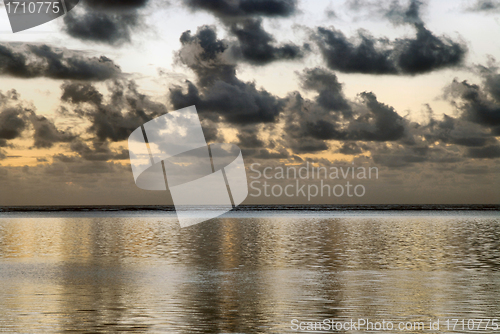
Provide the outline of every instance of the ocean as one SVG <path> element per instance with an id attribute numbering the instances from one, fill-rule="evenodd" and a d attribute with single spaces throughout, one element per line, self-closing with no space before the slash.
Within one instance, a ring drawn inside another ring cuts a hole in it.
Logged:
<path id="1" fill-rule="evenodd" d="M 157 333 L 257 333 L 346 332 L 351 333 L 390 332 L 389 324 L 393 325 L 393 332 L 422 333 L 491 333 L 500 332 L 493 324 L 500 323 L 500 224 L 499 205 L 479 206 L 264 206 L 244 207 L 207 222 L 181 230 L 171 207 L 74 207 L 2 208 L 0 219 L 0 331 L 18 333 L 111 333 L 120 332 Z M 363 322 L 373 324 L 368 329 Z"/>

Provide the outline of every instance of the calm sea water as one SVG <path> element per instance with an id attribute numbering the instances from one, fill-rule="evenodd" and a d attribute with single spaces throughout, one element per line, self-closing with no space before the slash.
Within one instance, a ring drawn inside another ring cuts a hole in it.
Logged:
<path id="1" fill-rule="evenodd" d="M 292 333 L 291 321 L 321 321 L 326 318 L 343 319 L 367 318 L 373 321 L 425 321 L 450 318 L 467 319 L 500 319 L 500 218 L 498 212 L 432 213 L 331 214 L 286 211 L 261 213 L 233 213 L 225 217 L 181 230 L 170 213 L 144 213 L 88 215 L 69 213 L 58 217 L 36 214 L 3 214 L 0 218 L 0 331 L 21 333 L 104 332 L 201 333 Z M 448 332 L 441 326 L 440 332 Z"/>

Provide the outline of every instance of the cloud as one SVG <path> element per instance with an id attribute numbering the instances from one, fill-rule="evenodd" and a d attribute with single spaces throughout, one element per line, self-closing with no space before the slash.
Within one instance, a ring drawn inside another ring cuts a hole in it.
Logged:
<path id="1" fill-rule="evenodd" d="M 408 7 L 402 6 L 399 1 L 392 1 L 389 6 L 389 8 L 385 11 L 384 16 L 389 19 L 392 23 L 396 24 L 415 24 L 422 25 L 423 23 L 421 16 L 421 9 L 425 2 L 417 0 L 410 0 Z"/>
<path id="2" fill-rule="evenodd" d="M 98 57 L 87 57 L 77 52 L 65 49 L 57 50 L 47 45 L 34 45 L 30 44 L 22 45 L 14 45 L 6 43 L 0 43 L 0 75 L 4 75 L 22 78 L 26 78 L 45 77 L 55 79 L 68 79 L 77 80 L 100 81 L 121 76 L 121 69 L 111 60 L 104 56 Z"/>
<path id="3" fill-rule="evenodd" d="M 238 141 L 238 146 L 244 148 L 248 148 L 252 149 L 259 148 L 264 148 L 266 144 L 263 140 L 259 138 L 259 130 L 254 127 L 247 129 L 241 129 L 238 134 L 237 136 L 239 143 Z"/>
<path id="4" fill-rule="evenodd" d="M 444 164 L 456 164 L 464 160 L 460 153 L 441 147 L 430 148 L 426 146 L 420 147 L 410 147 L 402 145 L 398 145 L 390 147 L 384 144 L 380 147 L 372 147 L 370 151 L 375 163 L 386 167 L 397 168 L 409 167 L 415 164 L 431 163 Z"/>
<path id="5" fill-rule="evenodd" d="M 76 140 L 70 145 L 70 149 L 74 152 L 80 155 L 80 157 L 87 161 L 99 161 L 120 160 L 129 159 L 129 155 L 128 150 L 122 149 L 118 152 L 114 152 L 110 149 L 108 141 L 100 141 L 94 140 L 92 143 L 92 148 L 90 147 L 84 142 L 80 140 Z M 69 157 L 60 157 L 56 157 L 62 161 Z M 71 157 L 69 161 L 71 161 Z"/>
<path id="6" fill-rule="evenodd" d="M 376 95 L 370 92 L 359 93 L 357 101 L 350 101 L 345 98 L 341 84 L 334 73 L 324 68 L 311 68 L 298 73 L 303 89 L 312 90 L 318 93 L 312 100 L 305 98 L 298 92 L 289 95 L 283 115 L 284 125 L 284 137 L 280 144 L 288 147 L 295 153 L 314 153 L 331 149 L 336 146 L 333 141 L 338 141 L 340 146 L 336 151 L 343 154 L 358 155 L 371 150 L 369 146 L 358 142 L 373 143 L 396 142 L 406 145 L 415 145 L 414 134 L 414 125 L 399 115 L 394 108 L 378 101 Z"/>
<path id="7" fill-rule="evenodd" d="M 0 93 L 0 107 L 2 107 L 8 104 L 12 101 L 18 101 L 19 97 L 19 96 L 18 92 L 14 89 L 11 89 L 4 94 L 1 90 Z"/>
<path id="8" fill-rule="evenodd" d="M 368 92 L 364 92 L 359 95 L 364 105 L 367 107 L 368 113 L 362 114 L 356 119 L 350 122 L 347 128 L 348 136 L 351 140 L 372 141 L 394 141 L 402 139 L 405 135 L 406 127 L 406 121 L 396 112 L 394 108 L 378 101 L 374 93 Z"/>
<path id="9" fill-rule="evenodd" d="M 338 123 L 339 119 L 339 114 L 335 112 L 329 112 L 313 101 L 304 98 L 297 92 L 288 96 L 287 105 L 283 114 L 285 126 L 284 127 L 285 137 L 282 143 L 283 146 L 291 148 L 294 153 L 313 153 L 327 150 L 329 147 L 325 141 L 334 139 L 341 140 L 345 138 L 345 134 Z"/>
<path id="10" fill-rule="evenodd" d="M 317 32 L 313 37 L 320 49 L 322 55 L 328 67 L 332 69 L 347 73 L 382 74 L 397 74 L 398 71 L 392 59 L 393 51 L 385 45 L 389 43 L 385 40 L 377 40 L 364 31 L 358 31 L 358 37 L 359 41 L 348 40 L 342 32 L 333 28 L 328 28 L 318 27 Z"/>
<path id="11" fill-rule="evenodd" d="M 237 38 L 239 43 L 232 47 L 232 51 L 236 57 L 252 64 L 257 65 L 264 65 L 274 61 L 283 60 L 294 60 L 303 58 L 304 54 L 304 50 L 308 50 L 308 44 L 303 48 L 291 43 L 276 45 L 274 37 L 263 29 L 261 19 L 247 19 L 240 22 L 232 24 L 230 30 L 233 35 Z"/>
<path id="12" fill-rule="evenodd" d="M 116 46 L 131 42 L 133 30 L 134 31 L 144 27 L 143 16 L 140 10 L 147 6 L 149 0 L 128 0 L 124 1 L 116 0 L 84 0 L 81 5 L 69 12 L 64 18 L 65 27 L 64 28 L 65 32 L 72 37 L 85 41 L 112 45 Z"/>
<path id="13" fill-rule="evenodd" d="M 477 0 L 473 5 L 468 8 L 469 11 L 478 12 L 485 12 L 496 13 L 500 11 L 500 1 L 496 0 Z"/>
<path id="14" fill-rule="evenodd" d="M 100 13 L 86 12 L 81 12 L 73 10 L 64 17 L 65 28 L 64 29 L 67 34 L 74 38 L 87 41 L 112 45 L 120 45 L 131 41 L 131 31 L 139 26 L 140 21 L 137 13 L 121 14 Z"/>
<path id="15" fill-rule="evenodd" d="M 342 154 L 349 155 L 357 155 L 362 153 L 365 151 L 360 146 L 354 142 L 344 142 L 337 152 Z"/>
<path id="16" fill-rule="evenodd" d="M 323 68 L 315 68 L 311 69 L 305 69 L 302 74 L 298 74 L 303 88 L 307 90 L 313 90 L 318 92 L 316 99 L 317 104 L 329 111 L 338 111 L 345 117 L 351 117 L 352 109 L 342 90 L 343 89 L 342 85 L 338 81 L 337 76 L 333 73 Z"/>
<path id="17" fill-rule="evenodd" d="M 208 1 L 204 0 L 184 0 L 184 4 L 193 10 L 202 10 L 207 11 L 218 17 L 223 19 L 242 18 L 258 16 L 275 17 L 286 17 L 294 14 L 297 10 L 297 0 L 212 0 Z"/>
<path id="18" fill-rule="evenodd" d="M 73 110 L 76 115 L 87 119 L 91 122 L 91 126 L 87 130 L 88 133 L 93 135 L 101 142 L 108 140 L 115 142 L 119 141 L 126 140 L 132 131 L 146 122 L 167 112 L 166 108 L 163 104 L 152 101 L 149 97 L 138 92 L 135 83 L 131 81 L 115 81 L 109 86 L 110 94 L 108 101 L 105 101 L 102 94 L 90 83 L 74 82 L 65 82 L 61 87 L 63 91 L 61 100 L 76 108 Z M 85 103 L 87 107 L 80 107 Z"/>
<path id="19" fill-rule="evenodd" d="M 500 158 L 500 146 L 498 145 L 490 145 L 492 146 L 488 146 L 479 148 L 470 148 L 468 151 L 468 156 L 472 158 L 483 159 L 489 159 Z"/>
<path id="20" fill-rule="evenodd" d="M 347 73 L 380 74 L 394 74 L 413 75 L 425 73 L 445 68 L 460 66 L 465 58 L 467 48 L 461 43 L 455 42 L 446 37 L 436 37 L 421 24 L 414 24 L 417 34 L 415 38 L 407 38 L 390 41 L 385 38 L 375 38 L 365 31 L 358 31 L 357 39 L 347 39 L 342 32 L 333 28 L 327 28 L 319 27 L 313 37 L 320 49 L 322 55 L 330 69 L 336 70 Z"/>
<path id="21" fill-rule="evenodd" d="M 134 9 L 141 8 L 145 7 L 148 3 L 149 0 L 81 0 L 82 4 L 94 9 L 109 10 L 117 11 L 122 10 Z"/>
<path id="22" fill-rule="evenodd" d="M 247 157 L 250 157 L 256 159 L 266 159 L 266 160 L 270 159 L 277 160 L 286 159 L 290 158 L 290 155 L 287 150 L 283 149 L 278 152 L 273 152 L 269 150 L 264 148 L 265 149 L 253 150 L 244 150 L 243 154 Z"/>
<path id="23" fill-rule="evenodd" d="M 19 94 L 14 89 L 5 94 L 0 91 L 0 147 L 4 147 L 11 146 L 10 141 L 23 137 L 25 131 L 30 131 L 33 139 L 35 148 L 51 148 L 55 143 L 70 142 L 75 139 L 75 135 L 61 131 L 55 126 L 53 122 L 43 116 L 36 114 L 32 106 L 27 104 L 21 100 Z"/>
<path id="24" fill-rule="evenodd" d="M 387 38 L 376 38 L 364 30 L 359 30 L 355 38 L 348 38 L 340 31 L 332 27 L 330 28 L 319 27 L 313 36 L 329 68 L 347 73 L 416 75 L 446 68 L 461 66 L 467 53 L 467 46 L 462 42 L 453 40 L 445 36 L 436 36 L 426 28 L 420 13 L 424 2 L 416 0 L 410 0 L 408 6 L 402 6 L 399 1 L 376 1 L 352 0 L 347 2 L 349 8 L 356 11 L 368 10 L 370 17 L 379 16 L 388 19 L 395 25 L 412 25 L 416 32 L 415 38 L 398 38 L 392 41 Z"/>
<path id="25" fill-rule="evenodd" d="M 208 26 L 203 26 L 198 29 L 196 34 L 192 36 L 191 31 L 186 31 L 181 35 L 180 40 L 182 46 L 177 55 L 178 60 L 196 73 L 200 87 L 212 85 L 217 81 L 236 82 L 236 65 L 230 61 L 226 52 L 228 45 L 226 41 L 217 39 L 217 34 L 214 27 Z"/>
<path id="26" fill-rule="evenodd" d="M 213 1 L 195 0 L 184 0 L 184 4 L 193 10 L 203 10 L 209 12 L 221 20 L 226 26 L 230 35 L 234 36 L 237 40 L 230 43 L 230 47 L 232 55 L 235 59 L 255 65 L 265 65 L 275 61 L 290 60 L 295 60 L 303 58 L 305 53 L 309 51 L 309 45 L 299 46 L 292 43 L 277 43 L 274 37 L 269 32 L 265 31 L 262 25 L 262 17 L 287 17 L 297 13 L 297 1 L 295 0 L 217 0 Z"/>
<path id="27" fill-rule="evenodd" d="M 33 140 L 34 138 L 34 147 L 39 148 L 48 148 L 52 147 L 55 143 L 66 142 L 70 142 L 74 140 L 76 136 L 68 132 L 62 131 L 56 128 L 53 122 L 43 116 L 37 116 L 32 110 L 29 117 L 34 129 Z"/>
<path id="28" fill-rule="evenodd" d="M 90 103 L 96 105 L 96 106 L 101 104 L 103 100 L 103 96 L 94 86 L 90 84 L 86 84 L 70 82 L 65 82 L 61 87 L 63 91 L 62 95 L 61 100 L 75 104 L 84 103 Z"/>
<path id="29" fill-rule="evenodd" d="M 52 158 L 53 158 L 54 162 L 57 161 L 65 163 L 72 163 L 77 161 L 79 157 L 75 156 L 68 156 L 64 154 L 60 153 L 59 154 L 55 154 Z M 44 160 L 47 161 L 47 159 Z"/>
<path id="30" fill-rule="evenodd" d="M 421 16 L 422 8 L 427 5 L 427 1 L 414 0 L 404 1 L 406 5 L 402 5 L 400 0 L 347 0 L 345 3 L 348 9 L 355 12 L 362 12 L 366 13 L 366 19 L 386 19 L 395 25 L 408 24 L 419 24 L 423 23 Z"/>
<path id="31" fill-rule="evenodd" d="M 0 146 L 7 146 L 7 140 L 12 140 L 17 138 L 21 136 L 22 132 L 26 129 L 27 125 L 27 121 L 25 113 L 25 110 L 18 106 L 16 107 L 8 107 L 0 111 Z"/>
<path id="32" fill-rule="evenodd" d="M 350 103 L 346 100 L 342 91 L 342 86 L 333 72 L 320 68 L 304 69 L 300 77 L 304 88 L 316 90 L 318 94 L 313 101 L 305 99 L 298 93 L 289 97 L 288 111 L 286 115 L 286 132 L 293 138 L 299 141 L 295 146 L 294 152 L 303 151 L 305 147 L 318 151 L 327 149 L 326 145 L 320 143 L 325 140 L 374 141 L 397 141 L 408 135 L 407 131 L 408 123 L 391 107 L 379 102 L 373 93 L 367 92 L 359 94 L 361 104 Z M 303 138 L 309 138 L 309 142 L 304 146 Z"/>
<path id="33" fill-rule="evenodd" d="M 201 120 L 202 128 L 207 143 L 220 142 L 225 142 L 224 137 L 220 130 L 219 125 L 211 120 L 207 118 Z"/>
<path id="34" fill-rule="evenodd" d="M 265 122 L 275 122 L 283 106 L 282 100 L 263 89 L 258 89 L 254 83 L 241 81 L 236 76 L 236 65 L 230 62 L 226 53 L 227 47 L 224 41 L 218 39 L 214 27 L 204 26 L 199 28 L 196 35 L 186 32 L 181 36 L 182 49 L 178 52 L 178 60 L 196 73 L 198 81 L 198 88 L 193 82 L 187 82 L 187 93 L 183 87 L 175 87 L 170 90 L 170 100 L 175 109 L 178 109 L 192 105 L 196 105 L 200 113 L 210 114 L 216 117 L 222 117 L 228 122 L 235 124 L 241 124 Z"/>
<path id="35" fill-rule="evenodd" d="M 421 24 L 416 24 L 417 35 L 415 39 L 400 39 L 395 41 L 395 46 L 397 57 L 397 65 L 401 72 L 405 74 L 420 74 L 429 72 L 440 69 L 459 66 L 461 65 L 467 52 L 467 48 L 463 43 L 455 42 L 445 36 L 439 37 L 435 36 Z"/>
<path id="36" fill-rule="evenodd" d="M 484 146 L 495 141 L 491 134 L 481 126 L 470 122 L 461 118 L 456 118 L 446 115 L 444 115 L 442 120 L 437 120 L 432 117 L 429 120 L 428 124 L 422 126 L 420 131 L 429 143 L 433 143 L 439 141 L 445 144 L 451 144 L 469 147 L 479 147 Z"/>
<path id="37" fill-rule="evenodd" d="M 262 89 L 257 89 L 254 83 L 246 83 L 240 81 L 234 84 L 218 81 L 213 85 L 201 91 L 192 83 L 188 81 L 188 93 L 184 94 L 181 87 L 171 89 L 171 101 L 175 109 L 179 109 L 191 105 L 196 105 L 200 113 L 211 113 L 223 116 L 226 121 L 231 123 L 238 124 L 274 122 L 278 116 L 283 107 L 282 101 L 277 97 Z"/>
<path id="38" fill-rule="evenodd" d="M 23 131 L 27 129 L 29 125 L 29 121 L 28 114 L 30 109 L 26 108 L 20 98 L 20 97 L 16 90 L 12 89 L 4 93 L 0 90 L 0 147 L 6 147 L 11 146 L 10 141 L 22 137 Z M 0 160 L 6 157 L 5 151 L 0 150 Z"/>
<path id="39" fill-rule="evenodd" d="M 446 96 L 459 111 L 463 119 L 490 129 L 493 135 L 500 136 L 500 75 L 497 66 L 492 59 L 489 67 L 479 66 L 479 73 L 483 80 L 482 86 L 471 84 L 466 81 L 459 81 L 455 79 L 450 86 L 446 88 Z"/>

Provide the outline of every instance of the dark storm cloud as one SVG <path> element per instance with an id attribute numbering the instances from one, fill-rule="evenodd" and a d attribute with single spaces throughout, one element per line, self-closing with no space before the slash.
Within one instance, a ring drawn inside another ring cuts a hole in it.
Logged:
<path id="1" fill-rule="evenodd" d="M 70 133 L 57 129 L 53 122 L 43 116 L 37 116 L 34 112 L 30 112 L 30 119 L 32 126 L 33 124 L 34 132 L 33 136 L 34 142 L 34 147 L 39 148 L 48 148 L 52 147 L 55 143 L 66 142 L 70 142 L 74 140 L 76 136 Z"/>
<path id="2" fill-rule="evenodd" d="M 139 17 L 136 13 L 118 14 L 99 12 L 95 13 L 90 11 L 82 12 L 73 10 L 64 17 L 65 28 L 64 29 L 67 34 L 74 38 L 86 41 L 114 45 L 120 45 L 127 42 L 131 42 L 131 34 L 132 30 L 138 27 L 140 23 Z"/>
<path id="3" fill-rule="evenodd" d="M 436 36 L 426 28 L 420 13 L 423 1 L 411 0 L 408 6 L 402 6 L 399 1 L 392 1 L 386 6 L 387 1 L 377 1 L 373 2 L 358 0 L 348 1 L 349 8 L 356 10 L 369 10 L 371 16 L 375 13 L 388 19 L 395 25 L 407 24 L 413 26 L 416 32 L 415 38 L 399 38 L 392 41 L 386 38 L 375 38 L 366 31 L 360 30 L 355 38 L 348 39 L 342 32 L 332 28 L 319 27 L 313 35 L 328 66 L 332 69 L 348 73 L 381 74 L 394 74 L 413 75 L 426 73 L 441 69 L 462 65 L 468 49 L 463 42 L 455 41 L 445 36 Z"/>
<path id="4" fill-rule="evenodd" d="M 285 125 L 284 129 L 285 135 L 281 144 L 292 149 L 296 153 L 311 153 L 324 151 L 330 149 L 329 141 L 335 140 L 341 142 L 341 147 L 336 151 L 345 154 L 356 155 L 371 150 L 367 145 L 358 142 L 400 142 L 409 146 L 414 142 L 412 130 L 413 125 L 398 114 L 394 108 L 378 101 L 374 93 L 365 92 L 358 95 L 359 102 L 348 101 L 343 94 L 342 87 L 334 73 L 328 70 L 319 68 L 306 69 L 299 75 L 303 88 L 316 91 L 318 95 L 312 100 L 306 99 L 297 92 L 287 97 L 287 105 L 283 114 Z"/>
<path id="5" fill-rule="evenodd" d="M 304 98 L 298 93 L 288 98 L 287 112 L 285 116 L 285 132 L 297 142 L 293 143 L 293 150 L 297 153 L 309 148 L 315 151 L 324 150 L 328 148 L 324 141 L 332 140 L 349 141 L 374 141 L 378 142 L 391 141 L 398 141 L 410 136 L 407 123 L 393 108 L 378 101 L 374 94 L 367 92 L 359 94 L 361 104 L 350 103 L 346 100 L 342 91 L 342 86 L 333 72 L 319 68 L 304 70 L 300 77 L 304 88 L 316 90 L 318 94 L 313 101 Z M 306 137 L 309 141 L 307 143 L 303 142 Z M 348 145 L 345 150 L 349 149 Z"/>
<path id="6" fill-rule="evenodd" d="M 132 41 L 132 33 L 143 26 L 143 17 L 140 10 L 148 5 L 148 0 L 108 0 L 104 1 L 100 0 L 83 0 L 81 5 L 69 12 L 64 18 L 65 25 L 64 29 L 67 34 L 73 37 L 81 40 L 112 45 L 119 45 Z"/>
<path id="7" fill-rule="evenodd" d="M 99 81 L 117 77 L 121 74 L 120 68 L 111 60 L 103 56 L 99 57 L 87 57 L 70 50 L 57 50 L 47 45 L 12 45 L 5 43 L 0 43 L 0 74 L 5 75 L 22 78 L 26 78 L 45 77 L 55 79 L 69 79 L 80 80 Z"/>
<path id="8" fill-rule="evenodd" d="M 475 155 L 489 155 L 491 149 L 484 153 L 473 150 L 497 145 L 489 128 L 479 121 L 474 122 L 464 111 L 461 117 L 438 120 L 431 116 L 427 125 L 408 121 L 399 115 L 394 108 L 379 101 L 373 92 L 359 93 L 357 101 L 349 101 L 344 95 L 342 85 L 333 71 L 322 68 L 305 69 L 299 76 L 302 88 L 316 92 L 316 96 L 308 100 L 299 93 L 290 94 L 287 99 L 279 99 L 263 89 L 257 89 L 253 83 L 243 82 L 236 76 L 237 65 L 232 53 L 233 43 L 218 39 L 214 27 L 205 26 L 198 29 L 197 33 L 185 32 L 181 38 L 182 47 L 178 53 L 178 61 L 193 70 L 197 77 L 197 82 L 187 82 L 186 87 L 174 87 L 171 91 L 170 100 L 175 109 L 195 104 L 203 120 L 209 120 L 214 127 L 220 122 L 229 123 L 238 130 L 237 143 L 244 151 L 245 156 L 254 159 L 290 159 L 290 153 L 317 153 L 333 149 L 342 154 L 357 155 L 365 153 L 383 165 L 404 167 L 419 163 L 453 163 Z M 433 36 L 419 21 L 418 8 L 414 7 L 400 15 L 405 22 L 411 22 L 420 34 L 414 39 L 399 39 L 393 42 L 382 40 L 369 44 L 374 39 L 364 34 L 366 41 L 363 48 L 355 51 L 363 55 L 358 62 L 370 64 L 365 58 L 371 59 L 370 52 L 378 53 L 374 68 L 393 68 L 396 74 L 416 74 L 448 66 L 453 60 L 448 61 L 445 56 L 453 53 L 442 51 L 454 42 Z M 481 101 L 485 99 L 494 106 L 496 96 L 500 96 L 499 80 L 492 68 L 482 69 L 485 84 Z M 258 125 L 266 122 L 273 126 L 283 120 L 283 133 L 270 140 L 263 140 Z M 465 101 L 473 101 L 474 94 L 459 93 L 455 88 L 452 94 L 461 108 L 465 108 Z M 91 96 L 95 96 L 94 92 L 86 92 Z M 396 18 L 396 10 L 392 15 Z M 433 54 L 434 49 L 440 50 Z"/>
<path id="9" fill-rule="evenodd" d="M 500 136 L 500 75 L 496 66 L 493 62 L 489 67 L 479 66 L 480 74 L 483 79 L 483 85 L 481 86 L 463 81 L 454 80 L 452 84 L 448 87 L 446 95 L 461 113 L 461 117 L 465 120 L 472 122 L 491 129 L 492 135 Z"/>
<path id="10" fill-rule="evenodd" d="M 396 112 L 394 108 L 378 101 L 374 93 L 368 92 L 360 93 L 360 97 L 368 110 L 368 113 L 361 115 L 351 122 L 348 127 L 348 138 L 353 140 L 370 141 L 395 141 L 403 138 L 405 134 L 406 121 Z"/>
<path id="11" fill-rule="evenodd" d="M 400 39 L 395 41 L 395 48 L 397 56 L 397 65 L 401 72 L 407 74 L 421 74 L 444 68 L 453 67 L 461 65 L 465 57 L 467 50 L 466 46 L 462 43 L 453 41 L 449 38 L 443 36 L 439 37 L 434 36 L 430 31 L 425 28 L 423 24 L 416 24 L 417 34 L 416 39 Z"/>
<path id="12" fill-rule="evenodd" d="M 247 19 L 241 22 L 233 24 L 230 29 L 231 33 L 239 40 L 239 45 L 233 46 L 232 50 L 236 57 L 255 65 L 264 65 L 277 60 L 293 60 L 302 58 L 304 55 L 304 50 L 300 47 L 291 43 L 280 45 L 275 45 L 275 38 L 263 29 L 261 19 Z M 306 45 L 305 49 L 309 48 Z"/>
<path id="13" fill-rule="evenodd" d="M 198 29 L 197 34 L 193 35 L 188 30 L 182 34 L 180 40 L 182 46 L 180 50 L 177 54 L 179 61 L 194 71 L 197 76 L 199 85 L 202 87 L 212 85 L 217 81 L 236 82 L 236 65 L 228 61 L 227 56 L 225 52 L 228 48 L 228 44 L 223 40 L 217 39 L 217 35 L 214 27 L 207 26 L 203 26 Z"/>
<path id="14" fill-rule="evenodd" d="M 352 118 L 352 110 L 342 91 L 342 87 L 334 73 L 322 68 L 305 69 L 299 76 L 303 87 L 308 90 L 312 90 L 318 93 L 314 101 L 306 100 L 298 93 L 285 100 L 287 106 L 283 108 L 283 115 L 285 122 L 285 132 L 287 136 L 281 143 L 281 147 L 291 148 L 296 153 L 312 153 L 327 150 L 330 146 L 324 141 L 333 139 L 340 140 L 346 139 L 347 134 L 341 128 L 340 123 Z M 274 147 L 274 142 L 264 143 L 259 137 L 256 128 L 240 127 L 238 146 L 252 148 L 246 154 L 256 158 L 270 155 L 260 154 L 259 148 L 271 148 L 280 151 L 279 147 Z M 280 157 L 284 158 L 283 152 L 278 151 Z M 277 152 L 271 152 L 272 157 Z"/>
<path id="15" fill-rule="evenodd" d="M 330 113 L 325 115 L 325 117 L 314 120 L 309 119 L 302 123 L 302 130 L 313 138 L 321 140 L 333 140 L 374 141 L 396 141 L 401 139 L 405 136 L 406 122 L 393 108 L 385 104 L 379 102 L 374 94 L 369 92 L 359 94 L 363 104 L 366 108 L 365 112 L 356 114 L 353 119 L 347 122 L 338 122 L 338 119 Z"/>
<path id="16" fill-rule="evenodd" d="M 478 86 L 469 84 L 465 81 L 461 82 L 455 82 L 454 87 L 462 86 L 458 89 L 462 91 L 461 96 L 463 103 L 460 107 L 464 112 L 464 116 L 469 120 L 473 122 L 487 126 L 500 126 L 500 106 L 498 102 L 489 100 L 480 92 Z"/>
<path id="17" fill-rule="evenodd" d="M 7 146 L 7 140 L 12 140 L 20 137 L 22 133 L 25 129 L 27 125 L 26 111 L 20 107 L 8 107 L 1 110 L 0 115 L 0 146 Z"/>
<path id="18" fill-rule="evenodd" d="M 291 15 L 297 11 L 297 0 L 209 0 L 184 0 L 184 3 L 193 10 L 202 10 L 207 11 L 220 18 L 225 19 L 257 16 L 278 17 L 286 17 Z"/>
<path id="19" fill-rule="evenodd" d="M 27 129 L 29 123 L 28 112 L 30 111 L 21 104 L 20 97 L 16 90 L 12 89 L 5 93 L 0 90 L 0 147 L 7 147 L 12 145 L 8 141 L 21 137 L 24 130 Z M 0 150 L 0 159 L 6 158 L 5 151 Z"/>
<path id="20" fill-rule="evenodd" d="M 342 90 L 342 84 L 339 83 L 337 77 L 334 73 L 322 68 L 315 68 L 311 69 L 306 69 L 300 77 L 303 89 L 314 90 L 318 92 L 316 99 L 316 102 L 325 109 L 331 111 L 338 111 L 342 113 L 344 117 L 351 117 L 351 108 Z"/>
<path id="21" fill-rule="evenodd" d="M 274 61 L 285 60 L 294 60 L 302 58 L 309 49 L 309 45 L 299 46 L 292 43 L 277 43 L 274 37 L 269 32 L 265 31 L 262 25 L 262 17 L 286 17 L 294 14 L 297 10 L 297 1 L 295 0 L 218 0 L 213 1 L 195 0 L 184 0 L 184 3 L 193 10 L 203 10 L 211 13 L 220 19 L 227 26 L 229 33 L 237 39 L 237 43 L 232 43 L 231 48 L 232 55 L 239 60 L 250 63 L 254 65 L 263 65 L 268 64 Z"/>
<path id="22" fill-rule="evenodd" d="M 447 163 L 454 162 L 468 158 L 483 159 L 498 159 L 500 151 L 497 138 L 500 134 L 500 85 L 500 77 L 494 60 L 490 60 L 491 64 L 487 67 L 477 65 L 478 73 L 483 79 L 482 86 L 455 79 L 450 86 L 446 88 L 445 95 L 457 110 L 457 115 L 454 117 L 446 115 L 437 120 L 429 106 L 429 118 L 427 122 L 411 128 L 412 134 L 422 140 L 419 144 L 427 146 L 426 161 L 441 163 Z M 374 159 L 382 157 L 389 159 L 390 152 L 377 155 L 372 151 Z M 442 159 L 438 159 L 433 152 L 441 152 Z M 400 155 L 408 158 L 412 156 L 406 153 Z M 411 144 L 405 150 L 412 149 Z M 389 160 L 394 162 L 394 157 Z M 414 141 L 413 145 L 418 146 Z"/>
<path id="23" fill-rule="evenodd" d="M 214 113 L 224 117 L 226 121 L 236 124 L 258 123 L 275 122 L 278 116 L 283 107 L 283 103 L 280 99 L 268 92 L 262 89 L 257 89 L 254 83 L 248 83 L 240 81 L 233 83 L 229 83 L 221 81 L 217 81 L 211 86 L 201 91 L 192 83 L 188 81 L 188 92 L 184 95 L 182 87 L 178 87 L 171 89 L 171 101 L 175 110 L 192 105 L 196 105 L 200 113 Z"/>
<path id="24" fill-rule="evenodd" d="M 319 27 L 314 37 L 329 68 L 343 72 L 350 73 L 381 74 L 397 74 L 398 71 L 394 63 L 393 56 L 393 50 L 387 46 L 388 41 L 375 39 L 367 33 L 362 31 L 358 32 L 358 42 L 347 39 L 342 32 L 333 28 L 327 28 Z"/>
<path id="25" fill-rule="evenodd" d="M 305 99 L 298 92 L 288 97 L 288 102 L 284 116 L 285 125 L 284 129 L 286 136 L 283 141 L 283 145 L 292 149 L 293 153 L 313 153 L 327 150 L 329 147 L 325 141 L 328 140 L 343 140 L 346 136 L 345 132 L 341 129 L 338 113 L 330 112 L 319 106 L 316 102 Z"/>
<path id="26" fill-rule="evenodd" d="M 243 82 L 236 77 L 236 66 L 229 61 L 225 53 L 227 49 L 224 41 L 218 40 L 215 30 L 211 27 L 205 26 L 198 29 L 196 36 L 186 31 L 181 37 L 182 48 L 178 53 L 179 61 L 194 71 L 198 79 L 199 88 L 193 82 L 187 82 L 187 92 L 181 87 L 173 87 L 170 92 L 170 100 L 176 110 L 191 105 L 196 105 L 200 113 L 208 113 L 223 116 L 226 121 L 236 124 L 267 122 L 274 122 L 283 108 L 283 101 L 265 90 L 256 88 L 255 83 Z"/>
<path id="27" fill-rule="evenodd" d="M 5 94 L 0 91 L 0 147 L 10 146 L 9 141 L 22 137 L 24 131 L 32 130 L 32 136 L 35 148 L 50 148 L 56 143 L 73 141 L 75 136 L 60 130 L 55 126 L 53 122 L 41 115 L 37 115 L 30 105 L 28 108 L 14 89 Z"/>
<path id="28" fill-rule="evenodd" d="M 95 135 L 98 140 L 102 142 L 109 140 L 114 142 L 119 141 L 126 140 L 132 131 L 146 122 L 167 112 L 166 107 L 159 103 L 150 100 L 148 96 L 139 93 L 135 84 L 131 81 L 123 82 L 115 81 L 109 89 L 111 93 L 108 101 L 104 101 L 102 94 L 98 92 L 94 86 L 88 83 L 74 82 L 66 82 L 61 87 L 63 91 L 61 100 L 77 107 L 84 103 L 87 103 L 87 108 L 75 109 L 76 114 L 89 120 L 92 124 L 88 130 L 89 133 Z"/>
<path id="29" fill-rule="evenodd" d="M 100 105 L 103 99 L 103 95 L 91 84 L 82 84 L 70 82 L 66 82 L 61 86 L 63 93 L 61 99 L 63 101 L 72 103 L 76 104 L 83 103 L 91 103 L 95 105 Z"/>
<path id="30" fill-rule="evenodd" d="M 461 65 L 465 57 L 467 50 L 465 46 L 446 37 L 436 37 L 420 23 L 415 25 L 417 33 L 416 38 L 397 39 L 393 41 L 384 38 L 380 39 L 375 38 L 364 31 L 359 31 L 356 39 L 347 39 L 343 33 L 333 28 L 327 28 L 319 27 L 314 37 L 329 68 L 347 73 L 380 74 L 398 74 L 413 75 L 425 73 L 440 69 Z"/>

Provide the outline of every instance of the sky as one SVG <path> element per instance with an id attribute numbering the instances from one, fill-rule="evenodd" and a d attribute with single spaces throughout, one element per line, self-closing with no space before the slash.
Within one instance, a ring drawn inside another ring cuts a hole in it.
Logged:
<path id="1" fill-rule="evenodd" d="M 82 0 L 65 16 L 26 31 L 12 33 L 5 6 L 0 2 L 0 206 L 25 205 L 158 205 L 173 204 L 168 191 L 143 191 L 135 185 L 130 165 L 127 140 L 132 131 L 151 120 L 171 111 L 196 105 L 208 143 L 235 143 L 242 151 L 251 188 L 245 204 L 498 204 L 500 200 L 500 71 L 500 0 L 338 0 L 187 0 L 169 1 L 147 0 Z M 321 179 L 282 178 L 276 173 L 282 170 L 325 167 L 330 172 Z M 311 195 L 324 184 L 345 188 L 343 195 Z M 378 177 L 362 178 L 341 175 L 350 168 L 358 172 L 376 167 Z M 347 195 L 347 182 L 358 187 L 358 195 Z M 288 184 L 294 190 L 293 197 L 280 193 Z M 276 190 L 266 196 L 264 182 Z M 296 190 L 304 184 L 305 194 Z"/>

